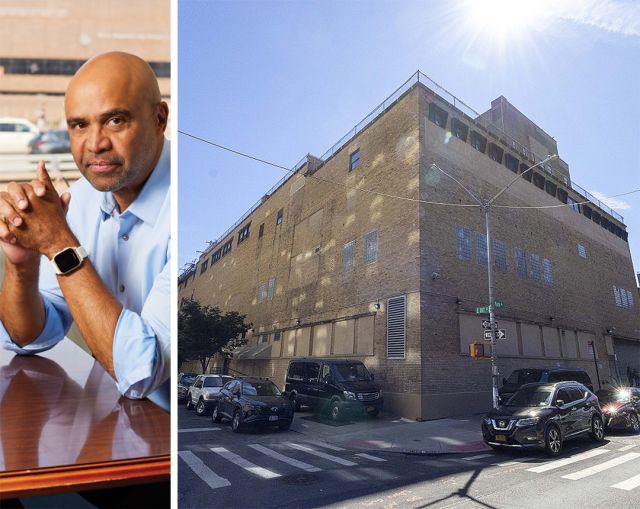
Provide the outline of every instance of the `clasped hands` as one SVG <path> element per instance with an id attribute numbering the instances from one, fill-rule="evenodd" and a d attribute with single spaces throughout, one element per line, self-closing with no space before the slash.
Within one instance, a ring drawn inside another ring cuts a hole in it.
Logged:
<path id="1" fill-rule="evenodd" d="M 43 161 L 39 161 L 37 171 L 37 178 L 28 183 L 21 184 L 14 182 L 8 184 L 6 191 L 0 193 L 0 244 L 9 262 L 17 265 L 29 262 L 36 262 L 41 254 L 50 258 L 60 250 L 78 243 L 69 227 L 65 217 L 71 197 L 70 193 L 66 192 L 59 196 L 53 185 Z"/>

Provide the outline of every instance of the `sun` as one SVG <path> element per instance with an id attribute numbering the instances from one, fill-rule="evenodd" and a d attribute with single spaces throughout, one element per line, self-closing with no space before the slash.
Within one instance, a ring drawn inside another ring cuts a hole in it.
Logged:
<path id="1" fill-rule="evenodd" d="M 526 35 L 531 30 L 536 28 L 545 12 L 546 0 L 465 0 L 463 4 L 466 20 L 469 29 L 482 34 L 485 38 L 492 39 L 502 43 L 511 42 Z"/>

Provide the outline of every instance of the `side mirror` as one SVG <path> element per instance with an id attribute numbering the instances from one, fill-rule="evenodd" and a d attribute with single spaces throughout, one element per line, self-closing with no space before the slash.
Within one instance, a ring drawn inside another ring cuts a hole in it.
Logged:
<path id="1" fill-rule="evenodd" d="M 564 400 L 559 399 L 557 400 L 556 401 L 556 406 L 559 407 L 564 406 L 565 403 Z"/>

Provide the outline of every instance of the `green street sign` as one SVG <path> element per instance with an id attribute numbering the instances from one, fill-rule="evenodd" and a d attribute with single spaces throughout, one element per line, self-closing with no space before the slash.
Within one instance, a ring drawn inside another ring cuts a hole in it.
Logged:
<path id="1" fill-rule="evenodd" d="M 497 308 L 503 308 L 504 306 L 504 302 L 500 300 L 494 300 L 494 307 Z"/>
<path id="2" fill-rule="evenodd" d="M 489 306 L 484 306 L 482 307 L 476 307 L 475 314 L 487 314 L 491 311 L 489 311 Z M 494 308 L 503 308 L 504 306 L 504 302 L 499 300 L 494 300 Z"/>

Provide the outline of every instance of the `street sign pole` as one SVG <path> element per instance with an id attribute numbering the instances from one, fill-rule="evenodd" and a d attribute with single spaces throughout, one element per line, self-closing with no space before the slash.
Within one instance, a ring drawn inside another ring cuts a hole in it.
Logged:
<path id="1" fill-rule="evenodd" d="M 483 208 L 485 218 L 487 245 L 487 264 L 488 276 L 489 298 L 489 315 L 491 331 L 491 341 L 490 345 L 491 359 L 492 389 L 492 396 L 493 408 L 497 408 L 499 404 L 498 383 L 498 371 L 496 351 L 496 326 L 494 312 L 494 288 L 493 284 L 492 255 L 490 228 L 490 205 L 485 201 Z"/>

